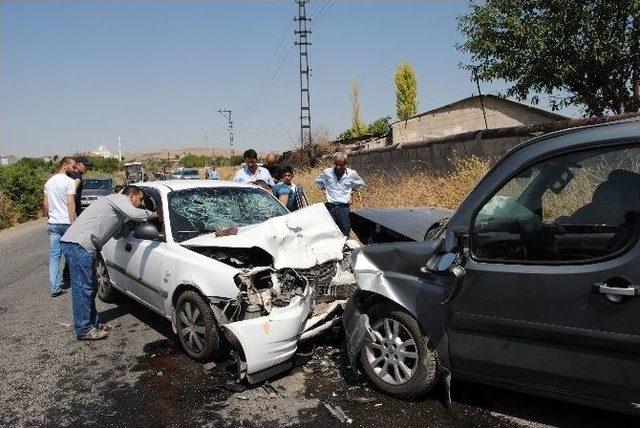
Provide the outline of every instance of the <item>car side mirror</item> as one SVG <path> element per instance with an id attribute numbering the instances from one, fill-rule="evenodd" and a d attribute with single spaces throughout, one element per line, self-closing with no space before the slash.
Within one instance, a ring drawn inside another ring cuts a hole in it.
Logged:
<path id="1" fill-rule="evenodd" d="M 454 264 L 456 260 L 458 255 L 455 253 L 446 253 L 442 254 L 435 254 L 429 259 L 427 263 L 421 270 L 425 273 L 429 272 L 435 274 L 445 274 L 449 272 L 451 268 Z"/>
<path id="2" fill-rule="evenodd" d="M 146 222 L 137 224 L 134 230 L 134 234 L 135 238 L 145 240 L 158 240 L 161 236 L 161 235 L 156 226 L 151 223 Z"/>

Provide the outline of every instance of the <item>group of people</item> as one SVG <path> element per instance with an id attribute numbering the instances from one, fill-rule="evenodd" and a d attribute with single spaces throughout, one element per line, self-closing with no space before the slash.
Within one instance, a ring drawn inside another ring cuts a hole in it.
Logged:
<path id="1" fill-rule="evenodd" d="M 272 154 L 267 155 L 265 164 L 261 166 L 257 160 L 258 156 L 255 150 L 249 149 L 243 153 L 244 163 L 242 168 L 235 173 L 234 182 L 256 184 L 273 193 L 290 211 L 294 211 L 307 205 L 307 201 L 303 191 L 302 187 L 293 183 L 294 173 L 292 166 L 279 166 L 276 162 L 276 156 Z M 350 222 L 349 213 L 352 193 L 364 187 L 365 184 L 356 171 L 347 167 L 347 153 L 339 152 L 333 155 L 334 166 L 323 170 L 315 181 L 316 186 L 326 192 L 326 207 L 343 234 L 348 237 L 350 229 Z"/>
<path id="2" fill-rule="evenodd" d="M 78 340 L 99 340 L 108 337 L 111 326 L 100 322 L 95 304 L 96 287 L 95 278 L 95 263 L 102 246 L 112 238 L 117 238 L 130 234 L 132 222 L 142 222 L 157 218 L 157 213 L 142 208 L 144 193 L 139 187 L 128 185 L 119 193 L 115 193 L 96 200 L 80 214 L 80 197 L 82 189 L 82 176 L 90 165 L 87 160 L 64 157 L 59 161 L 56 173 L 46 182 L 44 189 L 44 209 L 48 219 L 47 228 L 50 244 L 49 277 L 51 297 L 63 295 L 63 256 L 69 266 L 72 296 L 72 307 L 75 333 Z M 256 150 L 250 149 L 244 153 L 244 165 L 235 175 L 234 182 L 257 184 L 272 192 L 291 212 L 307 205 L 302 188 L 293 183 L 294 173 L 292 166 L 277 166 L 275 155 L 268 155 L 264 166 L 258 164 Z M 352 193 L 364 187 L 365 183 L 354 170 L 346 167 L 347 157 L 346 153 L 334 153 L 333 158 L 334 166 L 326 169 L 318 176 L 315 182 L 318 188 L 325 191 L 327 209 L 343 234 L 347 237 L 350 229 L 349 210 Z"/>
<path id="3" fill-rule="evenodd" d="M 64 157 L 59 161 L 56 173 L 46 183 L 44 189 L 44 203 L 45 213 L 48 219 L 47 227 L 50 243 L 49 276 L 51 296 L 56 297 L 64 293 L 62 286 L 64 265 L 61 261 L 63 255 L 69 268 L 72 294 L 72 308 L 76 337 L 80 340 L 97 340 L 106 338 L 112 326 L 100 322 L 95 305 L 95 265 L 97 254 L 105 243 L 113 237 L 124 236 L 129 230 L 127 221 L 145 221 L 157 217 L 156 213 L 141 209 L 144 194 L 140 188 L 131 185 L 125 187 L 121 193 L 113 194 L 97 200 L 80 214 L 80 201 L 82 174 L 86 171 L 87 163 L 71 157 Z"/>

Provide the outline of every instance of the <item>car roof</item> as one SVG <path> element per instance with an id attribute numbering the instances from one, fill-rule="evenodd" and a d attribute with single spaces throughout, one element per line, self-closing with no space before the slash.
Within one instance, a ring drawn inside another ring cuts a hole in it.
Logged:
<path id="1" fill-rule="evenodd" d="M 166 180 L 137 183 L 135 185 L 142 188 L 153 188 L 163 193 L 169 193 L 170 191 L 181 190 L 196 188 L 213 188 L 224 187 L 247 188 L 255 188 L 256 186 L 250 184 L 231 182 L 233 181 L 195 179 L 197 180 Z"/>
<path id="2" fill-rule="evenodd" d="M 637 138 L 640 137 L 640 115 L 635 117 L 597 124 L 589 125 L 552 132 L 526 141 L 510 150 L 512 152 L 520 150 L 528 146 L 550 140 L 555 140 L 559 138 L 563 138 L 564 142 L 571 146 L 578 146 L 593 141 L 603 141 L 615 139 Z M 607 138 L 603 138 L 605 133 Z"/>

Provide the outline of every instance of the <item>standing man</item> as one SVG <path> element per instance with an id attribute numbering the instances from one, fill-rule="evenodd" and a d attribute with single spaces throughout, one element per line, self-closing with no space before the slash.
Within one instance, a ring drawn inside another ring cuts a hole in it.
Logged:
<path id="1" fill-rule="evenodd" d="M 274 180 L 276 182 L 277 182 L 281 179 L 278 165 L 276 163 L 276 155 L 272 153 L 268 153 L 266 157 L 266 163 L 262 166 L 268 170 L 271 176 Z"/>
<path id="2" fill-rule="evenodd" d="M 47 181 L 44 187 L 44 210 L 48 219 L 47 230 L 50 244 L 49 263 L 50 292 L 52 297 L 60 296 L 64 292 L 61 288 L 62 282 L 61 246 L 60 242 L 61 238 L 76 218 L 76 208 L 75 204 L 76 184 L 67 174 L 72 173 L 76 165 L 75 159 L 68 157 L 63 157 L 58 164 L 57 172 Z"/>
<path id="3" fill-rule="evenodd" d="M 145 193 L 139 188 L 131 185 L 124 188 L 122 193 L 108 195 L 93 202 L 67 231 L 62 238 L 62 246 L 63 252 L 70 266 L 72 294 L 72 305 L 75 333 L 78 340 L 97 340 L 106 338 L 112 326 L 99 323 L 98 316 L 95 305 L 96 284 L 95 279 L 95 265 L 96 255 L 107 241 L 113 237 L 118 238 L 126 234 L 131 230 L 124 224 L 129 220 L 140 222 L 155 218 L 158 214 L 140 208 Z"/>
<path id="4" fill-rule="evenodd" d="M 88 167 L 92 166 L 89 162 L 85 157 L 75 157 L 76 167 L 74 171 L 68 175 L 75 181 L 76 185 L 76 193 L 75 197 L 76 211 L 76 215 L 79 216 L 81 212 L 81 195 L 83 188 L 83 176 L 86 172 Z"/>
<path id="5" fill-rule="evenodd" d="M 345 236 L 349 236 L 350 226 L 350 220 L 349 216 L 351 196 L 352 193 L 364 187 L 365 183 L 353 169 L 346 168 L 347 158 L 347 154 L 343 152 L 338 152 L 333 155 L 334 167 L 325 169 L 318 177 L 315 182 L 318 188 L 325 191 L 327 200 L 326 206 L 329 212 L 340 229 Z"/>
<path id="6" fill-rule="evenodd" d="M 213 180 L 219 180 L 220 176 L 219 177 L 219 172 L 216 170 L 215 165 L 211 164 L 207 169 L 207 178 Z"/>
<path id="7" fill-rule="evenodd" d="M 257 160 L 257 154 L 255 150 L 249 149 L 244 152 L 243 156 L 245 164 L 241 169 L 237 171 L 233 181 L 241 183 L 253 183 L 261 179 L 271 186 L 276 185 L 271 175 L 267 169 L 258 165 Z"/>

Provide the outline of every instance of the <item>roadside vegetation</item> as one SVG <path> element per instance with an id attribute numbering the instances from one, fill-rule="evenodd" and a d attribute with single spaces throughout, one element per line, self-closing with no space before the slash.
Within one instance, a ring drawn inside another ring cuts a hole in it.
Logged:
<path id="1" fill-rule="evenodd" d="M 455 209 L 469 191 L 486 172 L 491 164 L 491 159 L 473 157 L 456 157 L 451 160 L 452 169 L 440 172 L 417 169 L 413 171 L 403 171 L 369 172 L 360 168 L 358 172 L 366 179 L 367 187 L 353 195 L 353 209 L 425 206 L 436 206 Z M 43 190 L 44 184 L 53 172 L 55 167 L 53 163 L 47 163 L 39 159 L 24 158 L 12 166 L 0 167 L 0 230 L 42 216 Z M 311 203 L 324 202 L 325 198 L 323 193 L 315 187 L 314 180 L 327 165 L 321 162 L 313 167 L 296 168 L 295 182 L 302 185 Z M 103 165 L 93 159 L 95 166 L 88 176 L 110 176 L 118 180 L 118 171 L 113 171 L 110 164 Z M 218 168 L 222 180 L 231 180 L 237 168 L 232 166 L 222 166 Z M 107 170 L 98 170 L 98 165 Z"/>
<path id="2" fill-rule="evenodd" d="M 47 162 L 39 158 L 23 158 L 14 164 L 0 167 L 0 230 L 10 227 L 16 224 L 39 218 L 44 214 L 42 210 L 43 205 L 44 185 L 47 180 L 54 172 L 58 160 L 56 156 L 53 161 Z M 121 166 L 115 158 L 89 157 L 94 166 L 87 176 L 103 176 L 116 177 Z"/>

